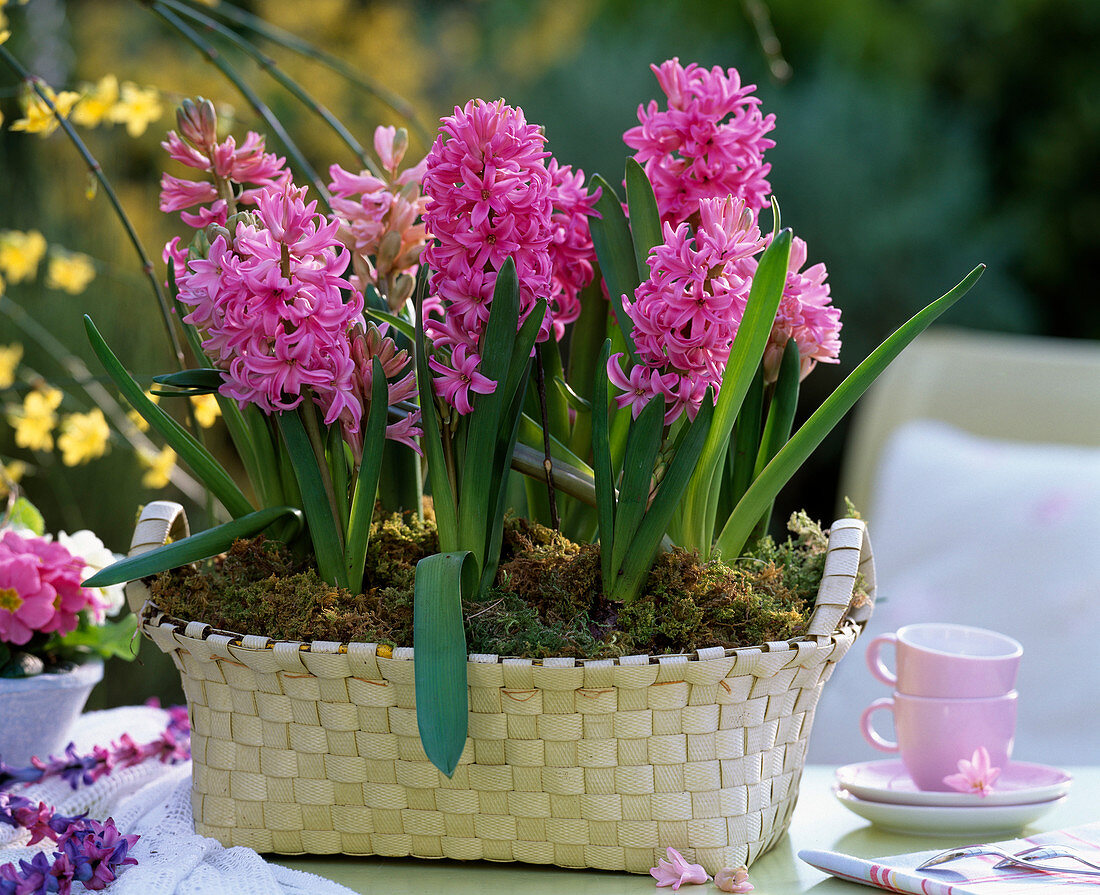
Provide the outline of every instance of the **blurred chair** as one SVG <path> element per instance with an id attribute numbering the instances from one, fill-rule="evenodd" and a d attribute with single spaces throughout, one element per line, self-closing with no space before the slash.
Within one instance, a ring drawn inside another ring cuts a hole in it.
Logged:
<path id="1" fill-rule="evenodd" d="M 840 663 L 818 706 L 808 760 L 834 764 L 888 757 L 865 743 L 857 727 L 862 708 L 888 691 L 866 669 L 865 654 L 870 638 L 917 621 L 944 621 L 988 627 L 1013 636 L 1025 646 L 1018 682 L 1019 706 L 1015 759 L 1052 764 L 1095 763 L 1100 757 L 1100 554 L 1100 345 L 1094 343 L 941 329 L 924 334 L 898 358 L 862 401 L 850 435 L 839 494 L 849 496 L 867 519 L 876 562 L 879 601 L 870 624 L 846 661 Z"/>

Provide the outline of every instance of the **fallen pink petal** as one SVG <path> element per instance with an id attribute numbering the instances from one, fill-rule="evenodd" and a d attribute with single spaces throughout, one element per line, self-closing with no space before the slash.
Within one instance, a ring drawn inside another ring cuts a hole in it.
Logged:
<path id="1" fill-rule="evenodd" d="M 688 863 L 676 849 L 668 847 L 667 852 L 668 860 L 659 859 L 656 867 L 650 869 L 650 874 L 655 878 L 657 887 L 672 886 L 673 890 L 678 890 L 683 883 L 702 884 L 710 880 L 709 876 L 701 865 Z"/>
<path id="2" fill-rule="evenodd" d="M 749 881 L 747 868 L 743 865 L 736 868 L 723 868 L 716 873 L 714 879 L 715 884 L 721 891 L 729 893 L 739 893 L 739 895 L 753 891 L 754 887 Z"/>

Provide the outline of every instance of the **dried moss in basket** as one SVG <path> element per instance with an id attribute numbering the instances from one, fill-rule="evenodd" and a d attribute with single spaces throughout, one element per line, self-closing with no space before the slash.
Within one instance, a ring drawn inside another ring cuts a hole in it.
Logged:
<path id="1" fill-rule="evenodd" d="M 727 565 L 719 560 L 704 561 L 678 548 L 661 555 L 650 574 L 642 597 L 627 605 L 603 597 L 598 546 L 574 544 L 559 533 L 526 520 L 508 521 L 498 579 L 483 598 L 463 603 L 468 651 L 535 658 L 554 656 L 604 658 L 641 653 L 672 653 L 712 646 L 741 647 L 800 636 L 805 629 L 822 574 L 827 540 L 820 526 L 801 513 L 790 518 L 791 537 L 780 543 L 764 537 L 751 553 Z M 160 574 L 151 584 L 155 602 L 169 615 L 186 620 L 200 620 L 220 629 L 287 640 L 365 641 L 404 646 L 412 645 L 412 587 L 416 562 L 438 549 L 433 525 L 409 517 L 391 516 L 375 523 L 368 554 L 364 593 L 355 595 L 326 583 L 278 544 L 261 538 L 237 541 L 229 553 L 203 565 Z"/>

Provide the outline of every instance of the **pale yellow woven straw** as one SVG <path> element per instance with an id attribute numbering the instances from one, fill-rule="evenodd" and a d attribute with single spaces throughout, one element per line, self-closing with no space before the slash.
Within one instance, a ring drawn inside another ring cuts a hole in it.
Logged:
<path id="1" fill-rule="evenodd" d="M 486 655 L 469 656 L 469 737 L 455 776 L 448 779 L 427 761 L 418 737 L 413 684 L 413 650 L 400 648 L 383 658 L 370 643 L 277 642 L 168 618 L 149 602 L 141 582 L 130 583 L 127 597 L 142 616 L 143 629 L 180 668 L 192 723 L 193 801 L 196 830 L 225 844 L 284 854 L 369 854 L 528 862 L 646 873 L 671 845 L 712 873 L 721 867 L 750 863 L 780 838 L 794 808 L 813 715 L 823 684 L 862 630 L 874 601 L 873 559 L 862 521 L 847 519 L 834 524 L 816 609 L 805 638 L 735 650 L 705 649 L 686 655 L 625 657 L 615 660 L 525 660 Z M 187 524 L 178 505 L 161 501 L 147 506 L 135 533 L 132 555 L 164 542 L 173 526 L 182 535 Z M 857 574 L 871 601 L 850 607 Z"/>

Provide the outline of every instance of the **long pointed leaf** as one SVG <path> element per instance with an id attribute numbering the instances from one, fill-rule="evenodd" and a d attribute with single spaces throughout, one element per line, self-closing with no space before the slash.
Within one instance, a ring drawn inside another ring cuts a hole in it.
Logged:
<path id="1" fill-rule="evenodd" d="M 949 292 L 920 311 L 900 327 L 866 358 L 825 400 L 776 455 L 745 494 L 721 532 L 715 545 L 727 558 L 739 555 L 754 525 L 785 484 L 878 376 L 908 344 L 967 293 L 984 271 L 986 265 L 979 265 Z"/>
<path id="2" fill-rule="evenodd" d="M 421 410 L 421 424 L 423 432 L 421 443 L 427 465 L 440 546 L 446 552 L 458 547 L 458 526 L 456 500 L 447 471 L 439 420 L 432 388 L 432 374 L 428 362 L 424 322 L 423 301 L 427 285 L 427 268 L 422 266 L 418 276 L 415 305 L 416 318 L 415 341 L 416 378 Z"/>
<path id="3" fill-rule="evenodd" d="M 661 445 L 665 404 L 663 397 L 658 396 L 651 399 L 633 423 L 628 437 L 615 524 L 612 565 L 615 570 L 621 567 L 649 501 L 650 489 L 656 458 Z"/>
<path id="4" fill-rule="evenodd" d="M 228 550 L 236 539 L 255 536 L 275 522 L 293 520 L 300 529 L 303 519 L 300 509 L 284 506 L 266 508 L 242 516 L 234 520 L 135 556 L 121 560 L 101 570 L 81 584 L 87 587 L 103 587 L 142 578 L 213 556 Z"/>
<path id="5" fill-rule="evenodd" d="M 349 522 L 345 550 L 349 587 L 353 594 L 358 594 L 361 589 L 372 518 L 382 464 L 387 420 L 388 386 L 382 364 L 378 357 L 373 357 L 372 364 L 371 408 L 366 421 L 363 436 L 363 457 L 356 480 L 349 517 Z"/>
<path id="6" fill-rule="evenodd" d="M 365 313 L 380 322 L 388 324 L 411 341 L 415 335 L 415 326 L 406 320 L 394 314 L 371 307 L 365 309 Z"/>
<path id="7" fill-rule="evenodd" d="M 477 575 L 476 562 L 468 551 L 435 554 L 423 559 L 417 565 L 414 586 L 414 677 L 417 722 L 422 745 L 429 760 L 449 778 L 453 775 L 465 746 L 468 721 L 467 658 L 462 616 L 462 596 Z"/>
<path id="8" fill-rule="evenodd" d="M 593 179 L 593 185 L 601 189 L 601 196 L 594 206 L 599 216 L 590 219 L 589 224 L 594 246 L 620 333 L 632 363 L 637 363 L 636 351 L 631 335 L 632 323 L 623 305 L 622 298 L 624 294 L 633 297 L 640 282 L 637 269 L 632 236 L 619 198 L 610 185 L 597 174 Z"/>
<path id="9" fill-rule="evenodd" d="M 292 410 L 277 413 L 276 418 L 302 497 L 302 504 L 313 545 L 319 574 L 327 583 L 346 588 L 348 584 L 341 537 L 326 493 L 315 453 L 298 412 Z M 313 407 L 307 407 L 305 412 L 313 412 Z"/>
<path id="10" fill-rule="evenodd" d="M 133 408 L 157 430 L 168 444 L 223 505 L 234 518 L 249 514 L 254 508 L 229 474 L 191 434 L 147 397 L 141 387 L 130 375 L 108 346 L 89 316 L 84 316 L 85 326 L 92 347 L 110 377 Z"/>
<path id="11" fill-rule="evenodd" d="M 195 394 L 216 393 L 224 381 L 221 370 L 206 368 L 197 368 L 154 376 L 153 381 L 159 384 L 172 386 L 177 389 L 188 390 Z"/>
<path id="12" fill-rule="evenodd" d="M 481 373 L 496 383 L 493 392 L 475 397 L 466 442 L 466 457 L 461 469 L 458 507 L 459 533 L 464 548 L 473 551 L 480 567 L 485 565 L 491 510 L 496 502 L 496 494 L 491 489 L 496 462 L 494 447 L 497 441 L 505 407 L 511 402 L 511 395 L 505 395 L 506 380 L 517 348 L 515 342 L 519 316 L 519 288 L 514 261 L 509 257 L 498 272 L 490 314 L 481 343 Z"/>
<path id="13" fill-rule="evenodd" d="M 797 342 L 792 337 L 785 346 L 776 383 L 753 472 L 753 480 L 757 477 L 790 437 L 796 412 L 800 387 L 801 369 L 801 356 Z M 772 503 L 754 527 L 753 535 L 756 539 L 766 533 L 770 523 Z"/>
<path id="14" fill-rule="evenodd" d="M 643 518 L 619 568 L 612 594 L 614 599 L 630 601 L 636 598 L 640 592 L 667 531 L 669 523 L 688 485 L 710 429 L 715 411 L 711 390 L 708 388 L 694 422 L 685 434 L 648 510 Z"/>
<path id="15" fill-rule="evenodd" d="M 721 518 L 727 518 L 752 481 L 762 433 L 764 382 L 763 368 L 759 367 L 746 394 L 734 428 L 731 450 L 728 454 L 732 467 L 725 494 L 721 496 L 721 501 L 729 501 Z"/>
<path id="16" fill-rule="evenodd" d="M 633 243 L 639 283 L 649 280 L 650 270 L 647 261 L 650 250 L 663 242 L 661 221 L 653 188 L 642 166 L 633 157 L 626 160 L 626 192 L 630 218 L 629 222 Z"/>

